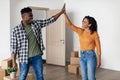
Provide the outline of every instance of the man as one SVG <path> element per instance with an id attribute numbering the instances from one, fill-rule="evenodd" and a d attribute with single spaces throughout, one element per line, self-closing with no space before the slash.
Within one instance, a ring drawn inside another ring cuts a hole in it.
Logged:
<path id="1" fill-rule="evenodd" d="M 52 23 L 57 20 L 60 15 L 64 13 L 64 6 L 60 12 L 48 19 L 44 20 L 33 20 L 33 18 L 32 9 L 28 7 L 25 8 L 21 9 L 21 14 L 22 20 L 20 24 L 14 28 L 13 28 L 12 32 L 11 41 L 11 47 L 13 62 L 13 67 L 16 71 L 17 67 L 16 58 L 16 55 L 18 55 L 20 70 L 20 73 L 19 80 L 26 80 L 26 77 L 30 66 L 31 64 L 33 68 L 36 75 L 36 79 L 39 80 L 44 80 L 43 75 L 43 69 L 42 58 L 41 56 L 43 52 L 44 48 L 42 37 L 41 30 L 42 28 Z"/>

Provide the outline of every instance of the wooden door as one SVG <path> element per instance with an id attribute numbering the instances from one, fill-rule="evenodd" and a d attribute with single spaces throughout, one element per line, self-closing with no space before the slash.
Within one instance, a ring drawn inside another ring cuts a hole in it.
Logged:
<path id="1" fill-rule="evenodd" d="M 65 66 L 66 62 L 66 56 L 65 52 L 66 54 L 65 47 L 65 42 L 66 44 L 65 39 L 65 20 L 64 15 L 62 15 L 56 20 L 58 21 L 56 21 L 48 26 L 47 25 L 46 32 L 46 62 L 49 64 L 53 64 L 58 65 Z M 54 15 L 60 11 L 61 10 L 50 10 L 48 11 L 47 12 L 47 18 L 48 18 Z"/>

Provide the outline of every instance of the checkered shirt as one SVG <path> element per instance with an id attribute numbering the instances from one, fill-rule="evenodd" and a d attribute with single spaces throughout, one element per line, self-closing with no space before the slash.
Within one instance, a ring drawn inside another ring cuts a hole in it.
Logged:
<path id="1" fill-rule="evenodd" d="M 13 28 L 11 36 L 11 43 L 10 41 L 11 45 L 10 43 L 11 49 L 11 53 L 19 55 L 18 56 L 19 62 L 23 62 L 28 63 L 28 47 L 29 43 L 28 45 L 28 40 L 26 36 L 26 32 L 24 26 L 23 28 L 22 23 L 20 24 L 14 28 Z M 52 16 L 51 18 L 43 20 L 33 20 L 31 24 L 32 29 L 34 33 L 34 35 L 35 35 L 41 51 L 42 51 L 42 53 L 45 48 L 43 42 L 41 30 L 42 28 L 54 22 L 55 20 L 56 19 Z"/>

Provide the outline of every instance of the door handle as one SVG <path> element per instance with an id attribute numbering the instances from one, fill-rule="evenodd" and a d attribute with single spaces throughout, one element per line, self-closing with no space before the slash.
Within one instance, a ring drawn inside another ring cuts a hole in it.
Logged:
<path id="1" fill-rule="evenodd" d="M 64 44 L 64 40 L 60 40 L 63 44 Z"/>
<path id="2" fill-rule="evenodd" d="M 63 41 L 65 40 L 61 40 L 59 41 Z"/>

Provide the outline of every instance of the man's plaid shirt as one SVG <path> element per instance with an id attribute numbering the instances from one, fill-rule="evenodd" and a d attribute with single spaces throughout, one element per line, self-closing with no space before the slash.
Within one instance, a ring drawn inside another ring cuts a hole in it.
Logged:
<path id="1" fill-rule="evenodd" d="M 28 40 L 26 36 L 26 32 L 23 26 L 22 27 L 22 23 L 20 24 L 14 28 L 13 27 L 11 38 L 11 46 L 10 44 L 11 48 L 11 53 L 19 55 L 18 56 L 19 62 L 23 62 L 28 63 L 28 47 L 29 43 L 28 45 Z M 42 51 L 46 48 L 44 48 L 42 36 L 41 31 L 42 28 L 50 24 L 51 22 L 52 24 L 55 20 L 54 17 L 51 17 L 51 18 L 44 20 L 33 20 L 33 23 L 32 21 L 31 26 L 35 36 L 36 36 L 36 38 L 40 47 L 41 52 Z"/>

